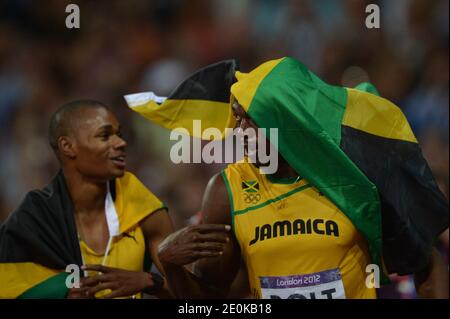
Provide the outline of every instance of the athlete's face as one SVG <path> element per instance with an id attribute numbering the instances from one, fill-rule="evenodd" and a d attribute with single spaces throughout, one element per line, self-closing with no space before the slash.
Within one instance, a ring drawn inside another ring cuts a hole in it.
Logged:
<path id="1" fill-rule="evenodd" d="M 236 101 L 232 105 L 233 117 L 234 115 L 236 122 L 236 127 L 240 129 L 243 132 L 249 129 L 254 129 L 255 135 L 251 138 L 256 140 L 254 144 L 256 146 L 255 150 L 249 150 L 249 136 L 245 135 L 242 137 L 241 142 L 244 146 L 244 152 L 246 156 L 251 155 L 254 151 L 257 155 L 258 127 L 253 121 L 247 114 L 241 105 Z"/>
<path id="2" fill-rule="evenodd" d="M 124 175 L 126 162 L 125 161 L 127 144 L 121 136 L 119 123 L 114 115 L 105 108 L 91 108 L 82 110 L 73 128 L 74 142 L 75 165 L 78 171 L 83 175 L 90 178 L 101 180 L 107 180 L 116 177 L 120 177 Z"/>

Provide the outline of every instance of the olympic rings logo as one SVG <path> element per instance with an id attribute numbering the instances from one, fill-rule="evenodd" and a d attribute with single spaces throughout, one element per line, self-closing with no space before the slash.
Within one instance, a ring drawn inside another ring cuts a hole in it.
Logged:
<path id="1" fill-rule="evenodd" d="M 248 204 L 256 204 L 261 198 L 261 196 L 258 192 L 257 194 L 251 193 L 244 193 L 244 202 Z"/>

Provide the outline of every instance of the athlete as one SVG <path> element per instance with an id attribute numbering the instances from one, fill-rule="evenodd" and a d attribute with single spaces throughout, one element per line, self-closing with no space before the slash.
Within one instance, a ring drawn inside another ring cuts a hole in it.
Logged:
<path id="1" fill-rule="evenodd" d="M 158 244 L 174 230 L 164 204 L 154 195 L 133 175 L 126 171 L 126 143 L 122 136 L 118 120 L 108 108 L 100 102 L 89 100 L 78 100 L 62 106 L 51 118 L 49 140 L 62 168 L 45 189 L 29 192 L 21 204 L 0 227 L 0 298 L 92 298 L 141 297 L 143 292 L 163 298 L 171 297 L 162 277 L 155 273 L 149 273 L 152 261 L 163 274 L 157 255 Z M 80 286 L 73 281 L 67 281 L 66 267 L 71 265 L 82 266 Z M 207 233 L 213 226 L 202 225 L 198 230 Z"/>
<path id="2" fill-rule="evenodd" d="M 271 175 L 260 174 L 257 164 L 250 163 L 246 160 L 230 165 L 220 174 L 215 175 L 210 181 L 205 192 L 202 208 L 205 223 L 224 224 L 231 228 L 229 240 L 219 255 L 211 254 L 208 259 L 194 254 L 193 242 L 202 237 L 195 228 L 187 227 L 170 236 L 159 247 L 159 258 L 165 270 L 169 285 L 178 297 L 226 297 L 242 260 L 247 271 L 251 293 L 256 298 L 295 298 L 299 299 L 340 298 L 377 298 L 374 285 L 367 284 L 366 268 L 371 262 L 366 241 L 347 217 L 330 201 L 304 179 L 279 155 L 278 171 Z M 434 248 L 427 267 L 414 275 L 419 296 L 426 298 L 448 298 L 448 272 L 440 254 Z M 232 104 L 233 113 L 239 127 L 244 130 L 250 127 L 256 129 L 256 125 L 237 101 Z M 180 288 L 180 279 L 186 277 L 182 266 L 194 262 L 191 286 L 188 290 Z M 245 145 L 247 154 L 249 145 Z"/>

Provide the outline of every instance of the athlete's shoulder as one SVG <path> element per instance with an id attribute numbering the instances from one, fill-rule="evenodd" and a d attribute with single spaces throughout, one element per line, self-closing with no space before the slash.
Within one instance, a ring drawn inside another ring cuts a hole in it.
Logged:
<path id="1" fill-rule="evenodd" d="M 120 229 L 122 231 L 133 227 L 148 216 L 162 209 L 166 209 L 166 207 L 162 201 L 154 194 L 132 173 L 127 171 L 122 177 L 115 179 L 114 187 L 111 187 L 111 191 L 114 192 L 113 197 L 114 199 L 115 209 L 119 219 Z"/>
<path id="2" fill-rule="evenodd" d="M 132 198 L 139 196 L 144 197 L 156 197 L 152 192 L 137 176 L 127 170 L 122 177 L 116 178 L 115 183 L 115 187 L 120 189 L 115 191 L 121 191 L 125 193 Z"/>

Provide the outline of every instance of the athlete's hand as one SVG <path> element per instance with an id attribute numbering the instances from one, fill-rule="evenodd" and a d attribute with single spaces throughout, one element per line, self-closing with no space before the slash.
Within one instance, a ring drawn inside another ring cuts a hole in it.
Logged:
<path id="1" fill-rule="evenodd" d="M 68 293 L 66 297 L 68 299 L 89 299 L 92 297 L 89 297 L 88 292 L 89 287 L 84 287 L 86 288 L 70 288 Z"/>
<path id="2" fill-rule="evenodd" d="M 220 256 L 223 252 L 225 244 L 229 241 L 229 232 L 231 228 L 229 225 L 213 224 L 201 224 L 203 225 L 189 226 L 184 228 L 170 235 L 159 245 L 158 254 L 161 263 L 182 266 L 192 263 L 201 258 L 214 257 Z"/>
<path id="3" fill-rule="evenodd" d="M 100 265 L 83 265 L 81 269 L 86 270 L 96 271 L 100 273 L 94 276 L 83 278 L 80 283 L 80 289 L 85 289 L 87 298 L 94 298 L 96 293 L 103 290 L 109 289 L 112 291 L 98 299 L 107 299 L 121 297 L 127 297 L 132 296 L 146 289 L 150 289 L 154 287 L 155 283 L 152 277 L 152 274 L 145 272 L 130 271 L 122 269 L 108 267 Z"/>
<path id="4" fill-rule="evenodd" d="M 93 288 L 95 286 L 95 282 L 86 280 L 90 277 L 81 277 L 80 280 L 80 284 L 79 288 L 70 288 L 66 297 L 68 299 L 94 299 L 94 295 L 89 295 L 89 289 Z"/>

